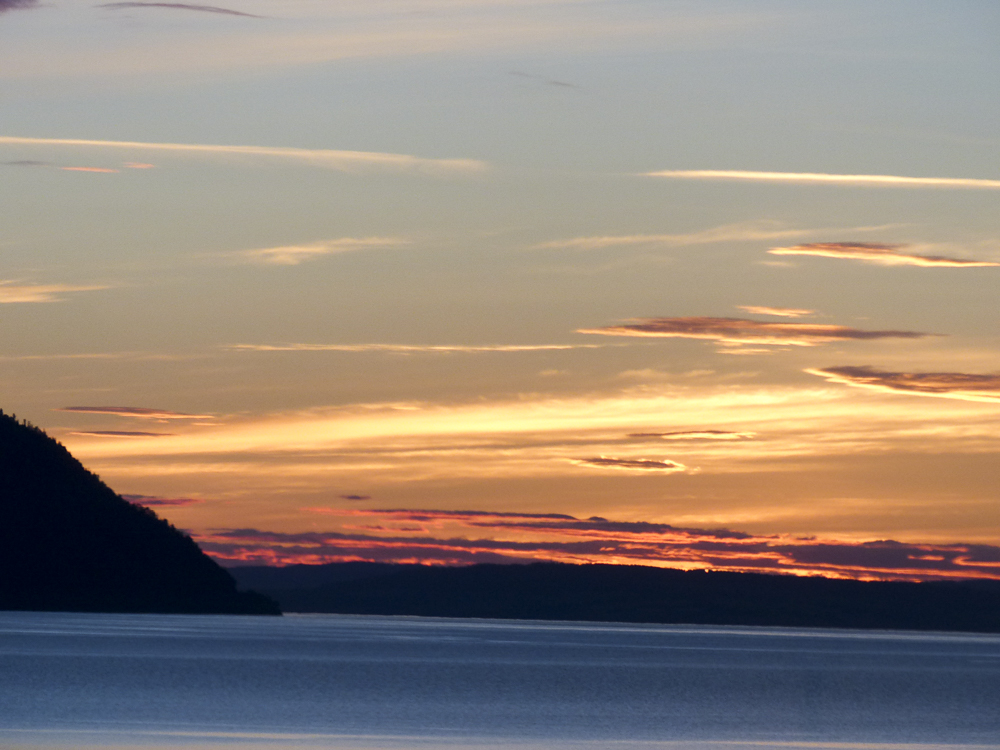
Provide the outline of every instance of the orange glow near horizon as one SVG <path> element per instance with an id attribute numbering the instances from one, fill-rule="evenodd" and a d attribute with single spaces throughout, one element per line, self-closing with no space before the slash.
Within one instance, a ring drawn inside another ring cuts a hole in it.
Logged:
<path id="1" fill-rule="evenodd" d="M 904 544 L 893 542 L 850 542 L 669 527 L 665 525 L 575 518 L 560 514 L 529 514 L 419 510 L 350 510 L 311 507 L 306 511 L 331 516 L 379 519 L 383 526 L 341 525 L 338 531 L 282 533 L 243 529 L 208 531 L 195 537 L 211 556 L 224 563 L 281 565 L 360 561 L 452 565 L 479 562 L 540 562 L 625 564 L 672 568 L 811 575 L 864 580 L 938 580 L 981 579 L 1000 580 L 1000 547 Z M 436 531 L 391 524 L 412 521 L 430 521 Z"/>

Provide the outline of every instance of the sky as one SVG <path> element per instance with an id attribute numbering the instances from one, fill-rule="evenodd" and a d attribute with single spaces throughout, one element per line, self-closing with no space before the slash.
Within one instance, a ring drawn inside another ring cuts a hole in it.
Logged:
<path id="1" fill-rule="evenodd" d="M 1000 6 L 990 0 L 719 0 L 231 0 L 220 4 L 0 0 L 0 407 L 45 429 L 116 491 L 172 521 L 224 565 L 365 560 L 454 564 L 556 560 L 904 579 L 1000 577 L 1000 95 Z"/>

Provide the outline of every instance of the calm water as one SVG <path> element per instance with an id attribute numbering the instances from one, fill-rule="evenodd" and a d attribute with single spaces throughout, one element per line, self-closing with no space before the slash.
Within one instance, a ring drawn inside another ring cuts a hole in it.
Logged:
<path id="1" fill-rule="evenodd" d="M 277 618 L 0 613 L 0 747 L 336 747 L 344 750 L 466 748 L 614 748 L 618 750 L 852 745 L 979 745 L 1000 749 L 1000 637 L 988 636 L 745 628 L 605 625 L 319 615 Z"/>

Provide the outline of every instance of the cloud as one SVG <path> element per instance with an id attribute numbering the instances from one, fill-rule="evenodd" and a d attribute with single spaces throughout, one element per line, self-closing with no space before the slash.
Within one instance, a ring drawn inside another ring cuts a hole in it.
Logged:
<path id="1" fill-rule="evenodd" d="M 195 4 L 173 3 L 151 2 L 116 2 L 97 5 L 96 7 L 112 9 L 157 8 L 163 8 L 206 12 L 220 14 L 254 18 L 262 18 L 259 16 L 234 10 L 212 6 Z"/>
<path id="2" fill-rule="evenodd" d="M 637 459 L 617 458 L 601 456 L 589 458 L 576 459 L 572 461 L 580 465 L 602 468 L 648 471 L 668 471 L 672 472 L 683 471 L 687 468 L 679 463 L 667 460 Z"/>
<path id="3" fill-rule="evenodd" d="M 575 0 L 422 0 L 415 2 L 285 2 L 253 3 L 209 0 L 208 5 L 249 9 L 267 15 L 280 6 L 281 22 L 270 23 L 201 13 L 187 15 L 230 22 L 203 24 L 196 35 L 182 25 L 161 23 L 143 33 L 110 34 L 99 44 L 72 43 L 41 45 L 15 38 L 0 48 L 0 69 L 6 77 L 178 74 L 227 70 L 240 71 L 322 64 L 340 60 L 415 57 L 448 53 L 482 55 L 490 51 L 523 59 L 539 59 L 534 53 L 558 49 L 567 54 L 596 48 L 657 49 L 666 43 L 688 46 L 731 44 L 735 38 L 756 38 L 762 31 L 786 24 L 788 20 L 762 9 L 670 8 L 669 12 L 624 12 L 613 3 L 586 4 Z M 158 13 L 150 9 L 124 12 L 134 15 Z M 11 69 L 2 63 L 15 59 L 23 63 Z M 107 15 L 124 11 L 104 10 Z M 61 9 L 76 3 L 61 3 Z"/>
<path id="4" fill-rule="evenodd" d="M 74 435 L 117 438 L 122 437 L 127 438 L 132 437 L 136 438 L 157 437 L 166 437 L 171 435 L 171 433 L 158 433 L 138 431 L 97 430 L 92 431 L 74 431 L 69 433 Z"/>
<path id="5" fill-rule="evenodd" d="M 902 450 L 915 455 L 939 451 L 944 439 L 949 450 L 976 456 L 995 449 L 1000 427 L 987 403 L 970 413 L 968 404 L 942 402 L 932 423 L 905 398 L 857 399 L 850 391 L 814 379 L 812 387 L 802 384 L 773 385 L 724 379 L 710 382 L 685 378 L 606 393 L 520 394 L 490 399 L 443 396 L 441 401 L 372 402 L 293 410 L 278 413 L 225 415 L 204 428 L 186 429 L 155 425 L 179 434 L 148 441 L 66 437 L 75 455 L 103 475 L 127 482 L 177 473 L 214 475 L 228 487 L 254 482 L 262 492 L 311 492 L 320 497 L 353 491 L 349 488 L 448 486 L 449 497 L 476 482 L 492 487 L 523 478 L 531 488 L 555 478 L 572 482 L 603 481 L 596 467 L 588 469 L 572 461 L 592 457 L 668 459 L 701 470 L 707 482 L 728 483 L 735 473 L 759 476 L 783 467 L 805 472 L 804 466 L 841 466 L 846 457 Z M 630 438 L 629 433 L 702 432 L 710 430 L 733 432 L 754 431 L 767 439 L 750 440 Z M 148 424 L 100 424 L 92 427 L 153 430 Z M 662 473 L 664 481 L 686 478 Z"/>
<path id="6" fill-rule="evenodd" d="M 94 414 L 106 414 L 125 417 L 162 420 L 181 419 L 200 419 L 211 418 L 210 415 L 203 415 L 182 413 L 158 409 L 124 406 L 69 406 L 53 409 L 53 411 Z"/>
<path id="7" fill-rule="evenodd" d="M 895 245 L 864 243 L 811 243 L 789 247 L 777 247 L 769 249 L 768 253 L 776 255 L 806 255 L 833 258 L 854 259 L 884 265 L 911 265 L 925 267 L 975 267 L 1000 266 L 998 262 L 971 260 L 937 256 L 926 256 L 901 252 L 905 245 Z"/>
<path id="8" fill-rule="evenodd" d="M 306 261 L 332 254 L 350 252 L 364 249 L 392 247 L 406 244 L 407 240 L 385 237 L 369 237 L 357 238 L 346 237 L 336 239 L 321 241 L 299 245 L 283 246 L 225 254 L 229 257 L 237 258 L 249 263 L 272 265 L 298 265 Z"/>
<path id="9" fill-rule="evenodd" d="M 765 322 L 735 318 L 693 317 L 675 318 L 645 318 L 633 319 L 626 324 L 595 329 L 579 329 L 579 333 L 619 336 L 654 337 L 676 337 L 714 340 L 730 344 L 751 344 L 811 346 L 837 341 L 856 340 L 874 340 L 888 338 L 920 338 L 930 335 L 925 333 L 893 330 L 869 331 L 835 325 Z"/>
<path id="10" fill-rule="evenodd" d="M 247 528 L 214 530 L 198 535 L 196 540 L 210 555 L 224 562 L 255 561 L 279 564 L 357 560 L 435 564 L 465 564 L 473 562 L 518 562 L 541 561 L 640 564 L 679 568 L 824 575 L 844 578 L 917 580 L 987 578 L 1000 578 L 1000 547 L 990 545 L 905 543 L 888 540 L 857 542 L 793 537 L 785 535 L 757 535 L 725 529 L 695 529 L 642 521 L 616 521 L 600 517 L 580 518 L 562 514 L 537 514 L 481 511 L 320 509 L 308 509 L 347 519 L 371 519 L 372 523 L 333 530 L 290 533 Z"/>
<path id="11" fill-rule="evenodd" d="M 470 353 L 552 351 L 606 348 L 601 345 L 587 344 L 496 345 L 417 345 L 369 343 L 365 344 L 318 344 L 295 343 L 278 345 L 248 344 L 236 344 L 225 347 L 233 350 L 267 352 L 321 352 L 325 351 L 348 352 L 383 352 L 407 354 L 414 353 Z"/>
<path id="12" fill-rule="evenodd" d="M 724 441 L 753 439 L 757 434 L 753 432 L 737 432 L 721 430 L 702 430 L 698 431 L 650 432 L 629 433 L 628 438 L 657 438 L 667 440 L 722 440 Z"/>
<path id="13" fill-rule="evenodd" d="M 971 178 L 912 177 L 888 175 L 802 173 L 723 170 L 666 170 L 643 173 L 639 176 L 657 177 L 675 179 L 718 180 L 763 182 L 775 182 L 852 185 L 877 187 L 994 189 L 1000 189 L 1000 180 Z"/>
<path id="14" fill-rule="evenodd" d="M 554 513 L 535 513 L 500 511 L 420 509 L 348 509 L 315 507 L 303 509 L 311 513 L 352 518 L 373 518 L 381 521 L 400 522 L 410 522 L 422 524 L 421 530 L 426 530 L 426 524 L 436 524 L 440 522 L 453 522 L 475 528 L 513 528 L 525 530 L 577 530 L 667 534 L 677 533 L 715 539 L 742 539 L 751 538 L 749 534 L 723 529 L 681 529 L 670 524 L 628 521 L 613 521 L 597 516 L 581 519 L 568 514 Z"/>
<path id="15" fill-rule="evenodd" d="M 808 373 L 821 376 L 832 382 L 877 390 L 982 402 L 1000 402 L 1000 374 L 975 374 L 948 372 L 913 373 L 884 371 L 868 366 L 842 366 L 819 369 L 806 369 Z"/>
<path id="16" fill-rule="evenodd" d="M 485 162 L 471 159 L 437 159 L 390 153 L 278 147 L 161 143 L 72 139 L 59 139 L 0 136 L 0 144 L 39 146 L 56 146 L 168 152 L 184 155 L 209 156 L 230 156 L 281 160 L 349 172 L 365 172 L 380 171 L 427 174 L 440 176 L 481 173 L 489 167 Z"/>
<path id="17" fill-rule="evenodd" d="M 419 522 L 433 522 L 441 520 L 474 521 L 504 519 L 527 519 L 533 521 L 559 519 L 574 519 L 572 515 L 551 513 L 530 513 L 503 511 L 419 509 L 366 509 L 362 510 L 320 507 L 303 508 L 307 512 L 326 515 L 373 518 Z"/>
<path id="18" fill-rule="evenodd" d="M 96 173 L 119 173 L 118 169 L 109 168 L 87 167 L 59 167 L 60 170 L 65 171 L 85 172 Z"/>
<path id="19" fill-rule="evenodd" d="M 33 361 L 56 360 L 122 360 L 145 361 L 177 361 L 201 358 L 206 355 L 194 354 L 172 354 L 148 352 L 125 351 L 121 352 L 62 353 L 25 355 L 0 356 L 0 361 Z"/>
<path id="20" fill-rule="evenodd" d="M 566 88 L 580 88 L 575 84 L 571 83 L 547 78 L 543 76 L 536 74 L 519 71 L 509 71 L 509 75 L 518 77 L 538 80 L 547 85 Z"/>
<path id="21" fill-rule="evenodd" d="M 609 236 L 587 236 L 561 240 L 549 241 L 534 245 L 530 249 L 553 249 L 586 250 L 602 249 L 607 247 L 629 245 L 665 245 L 678 246 L 732 242 L 758 241 L 790 237 L 799 237 L 827 230 L 813 229 L 793 229 L 774 221 L 756 221 L 725 225 L 691 233 L 671 234 L 644 234 Z M 851 230 L 861 232 L 885 228 L 883 227 L 857 227 Z"/>
<path id="22" fill-rule="evenodd" d="M 815 314 L 816 310 L 791 308 L 783 308 L 760 306 L 737 306 L 737 308 L 749 313 L 754 314 L 781 317 L 789 317 L 793 318 L 809 316 Z"/>
<path id="23" fill-rule="evenodd" d="M 38 6 L 38 0 L 0 0 L 0 13 L 12 10 L 26 9 Z"/>
<path id="24" fill-rule="evenodd" d="M 353 501 L 359 501 L 370 500 L 371 496 L 359 494 L 346 494 L 338 496 L 342 499 Z"/>
<path id="25" fill-rule="evenodd" d="M 61 295 L 74 292 L 102 290 L 111 288 L 105 285 L 36 284 L 22 284 L 15 281 L 0 281 L 0 304 L 25 303 L 60 302 L 64 299 Z"/>
<path id="26" fill-rule="evenodd" d="M 5 161 L 0 163 L 6 166 L 33 167 L 47 167 L 52 165 L 48 162 L 37 160 L 13 160 L 11 161 Z"/>
<path id="27" fill-rule="evenodd" d="M 146 507 L 169 506 L 183 506 L 202 503 L 204 501 L 193 498 L 169 498 L 136 494 L 121 494 L 122 498 L 134 504 Z"/>

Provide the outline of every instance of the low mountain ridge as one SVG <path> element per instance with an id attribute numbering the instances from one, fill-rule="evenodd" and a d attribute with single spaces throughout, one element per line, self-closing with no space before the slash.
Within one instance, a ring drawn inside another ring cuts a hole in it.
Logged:
<path id="1" fill-rule="evenodd" d="M 183 613 L 281 614 L 276 603 L 253 591 L 238 591 L 234 578 L 200 550 L 193 540 L 149 509 L 128 503 L 78 462 L 66 448 L 39 429 L 0 411 L 0 610 Z"/>
<path id="2" fill-rule="evenodd" d="M 641 623 L 1000 632 L 1000 589 L 995 581 L 932 582 L 866 581 L 753 573 L 669 569 L 632 565 L 536 563 L 526 564 L 483 564 L 455 567 L 369 563 L 334 563 L 325 565 L 300 565 L 277 568 L 260 566 L 231 568 L 231 572 L 244 585 L 251 585 L 276 599 L 286 612 L 620 622 Z"/>

